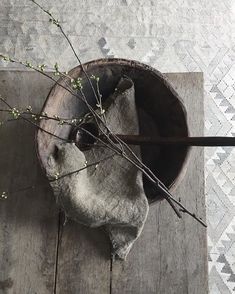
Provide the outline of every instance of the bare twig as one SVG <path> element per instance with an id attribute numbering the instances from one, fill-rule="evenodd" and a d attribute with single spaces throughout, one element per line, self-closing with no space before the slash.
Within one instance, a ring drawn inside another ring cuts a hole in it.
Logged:
<path id="1" fill-rule="evenodd" d="M 23 119 L 25 121 L 35 126 L 42 131 L 46 133 L 63 141 L 70 142 L 70 141 L 64 138 L 58 136 L 42 128 L 35 123 L 30 120 L 22 115 L 22 114 L 19 113 L 19 117 Z M 9 109 L 13 110 L 13 107 L 0 96 L 0 101 L 2 101 L 5 105 L 9 107 Z"/>
<path id="2" fill-rule="evenodd" d="M 104 161 L 114 157 L 116 154 L 114 153 L 101 159 L 97 161 L 90 164 L 88 164 L 81 168 L 74 171 L 72 171 L 60 176 L 57 178 L 49 180 L 49 182 L 54 182 L 60 180 L 64 178 L 80 172 L 90 167 L 95 166 L 99 164 Z"/>
<path id="3" fill-rule="evenodd" d="M 97 166 L 98 165 L 104 161 L 105 161 L 115 156 L 114 152 L 113 154 L 112 154 L 94 162 L 83 167 L 79 169 L 69 172 L 58 177 L 53 178 L 48 181 L 51 183 L 52 183 L 60 180 L 66 177 L 73 175 L 82 171 L 93 166 Z M 47 183 L 43 185 L 42 184 L 37 186 L 38 185 L 32 185 L 24 187 L 21 188 L 13 191 L 10 191 L 6 194 L 10 195 L 15 194 L 20 192 L 24 192 L 28 190 L 44 187 L 47 187 L 48 185 Z"/>

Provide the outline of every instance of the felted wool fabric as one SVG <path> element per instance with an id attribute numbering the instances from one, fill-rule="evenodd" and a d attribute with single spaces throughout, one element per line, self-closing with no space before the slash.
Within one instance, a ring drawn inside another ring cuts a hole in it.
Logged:
<path id="1" fill-rule="evenodd" d="M 134 166 L 124 158 L 118 155 L 111 156 L 114 153 L 110 148 L 97 146 L 88 151 L 81 152 L 73 143 L 64 143 L 58 146 L 58 153 L 56 157 L 49 157 L 49 166 L 47 173 L 49 178 L 54 177 L 56 173 L 60 176 L 83 167 L 104 158 L 112 156 L 103 161 L 97 166 L 91 166 L 77 173 L 62 178 L 51 183 L 57 202 L 62 208 L 67 216 L 82 224 L 92 227 L 104 226 L 109 236 L 112 246 L 112 254 L 114 258 L 125 259 L 133 244 L 140 234 L 143 228 L 149 209 L 148 202 L 144 192 L 141 172 Z M 122 134 L 138 134 L 139 130 L 137 113 L 135 103 L 135 94 L 133 82 L 127 78 L 122 78 L 119 83 L 115 92 L 108 98 L 109 106 L 105 113 L 106 119 L 106 123 L 113 133 Z M 140 157 L 140 148 L 136 146 L 131 149 Z"/>

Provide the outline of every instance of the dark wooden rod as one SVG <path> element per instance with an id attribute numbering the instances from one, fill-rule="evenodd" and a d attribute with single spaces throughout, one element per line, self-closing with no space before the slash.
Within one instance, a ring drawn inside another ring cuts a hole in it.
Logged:
<path id="1" fill-rule="evenodd" d="M 126 143 L 132 145 L 167 145 L 188 146 L 206 146 L 210 147 L 215 146 L 235 146 L 235 137 L 165 137 L 154 137 L 138 135 L 119 135 L 119 134 L 115 136 L 117 136 Z"/>

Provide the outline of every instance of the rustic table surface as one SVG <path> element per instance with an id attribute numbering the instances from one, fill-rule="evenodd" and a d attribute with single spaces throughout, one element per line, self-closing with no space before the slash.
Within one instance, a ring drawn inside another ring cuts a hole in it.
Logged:
<path id="1" fill-rule="evenodd" d="M 7 200 L 0 201 L 0 293 L 23 294 L 46 294 L 50 293 L 73 294 L 79 293 L 84 294 L 127 294 L 131 293 L 136 294 L 182 294 L 187 293 L 194 294 L 204 294 L 208 292 L 207 257 L 207 240 L 206 229 L 190 217 L 184 214 L 183 219 L 178 219 L 167 203 L 163 201 L 151 207 L 145 227 L 142 234 L 131 251 L 126 262 L 110 261 L 110 247 L 107 236 L 103 233 L 102 229 L 90 229 L 70 221 L 63 228 L 60 223 L 59 215 L 52 192 L 40 168 L 35 152 L 34 139 L 35 129 L 25 122 L 10 122 L 0 128 L 0 191 L 12 191 Z M 35 111 L 39 111 L 52 85 L 51 81 L 33 72 L 11 71 L 0 71 L 0 94 L 15 106 L 25 106 L 31 105 Z M 188 114 L 188 119 L 191 135 L 203 135 L 204 126 L 203 97 L 203 77 L 201 73 L 172 73 L 166 75 L 168 79 L 183 98 Z M 174 193 L 187 207 L 205 220 L 204 166 L 204 155 L 203 148 L 195 148 L 191 150 L 189 163 L 186 175 Z M 36 188 L 24 191 L 20 189 L 32 185 Z M 4 114 L 0 113 L 1 119 L 5 118 Z"/>

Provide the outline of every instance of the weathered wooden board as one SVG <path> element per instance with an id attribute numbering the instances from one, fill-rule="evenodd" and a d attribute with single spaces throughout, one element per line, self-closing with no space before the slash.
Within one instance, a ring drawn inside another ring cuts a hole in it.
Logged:
<path id="1" fill-rule="evenodd" d="M 62 294 L 66 293 L 77 294 L 94 294 L 99 293 L 106 294 L 110 293 L 110 250 L 109 241 L 107 237 L 101 229 L 90 229 L 71 221 L 62 230 L 62 237 L 58 253 L 58 260 L 57 281 L 56 285 L 57 291 L 56 293 Z"/>
<path id="2" fill-rule="evenodd" d="M 57 211 L 54 204 L 53 196 L 49 187 L 42 174 L 35 152 L 34 140 L 35 134 L 35 128 L 24 122 L 10 122 L 0 128 L 0 191 L 10 190 L 12 192 L 31 185 L 38 186 L 34 189 L 10 194 L 8 199 L 4 201 L 0 201 L 0 293 L 45 293 L 53 293 L 55 276 L 57 233 Z M 39 111 L 45 98 L 51 86 L 50 82 L 44 78 L 40 77 L 36 74 L 27 72 L 14 72 L 0 71 L 0 93 L 2 97 L 6 97 L 8 102 L 15 106 L 26 106 L 31 105 L 35 111 Z M 0 120 L 7 117 L 0 113 Z M 1 102 L 1 108 L 7 109 Z"/>
<path id="3" fill-rule="evenodd" d="M 108 239 L 101 229 L 88 229 L 71 221 L 62 229 L 60 243 L 58 237 L 59 219 L 53 195 L 42 174 L 34 152 L 34 129 L 25 123 L 10 122 L 7 126 L 3 126 L 0 130 L 0 192 L 6 187 L 15 190 L 35 183 L 39 188 L 25 192 L 19 192 L 10 196 L 8 200 L 0 202 L 0 293 L 64 293 L 101 294 L 112 293 L 144 293 L 148 294 L 157 293 L 163 294 L 180 293 L 207 293 L 207 255 L 206 230 L 185 214 L 182 220 L 178 220 L 165 201 L 151 207 L 148 219 L 142 235 L 134 246 L 126 262 L 110 262 L 110 251 Z M 0 95 L 7 96 L 10 102 L 15 105 L 31 105 L 36 111 L 40 109 L 51 85 L 49 81 L 35 73 L 29 72 L 5 72 L 0 72 Z M 202 75 L 198 73 L 166 74 L 184 100 L 189 114 L 189 124 L 192 135 L 202 135 L 204 126 L 203 107 L 203 86 Z M 205 215 L 204 174 L 203 149 L 193 148 L 191 155 L 188 171 L 183 181 L 174 193 L 188 207 L 196 212 L 204 219 Z"/>
<path id="4" fill-rule="evenodd" d="M 56 208 L 53 194 L 42 172 L 35 154 L 35 128 L 25 122 L 11 122 L 0 129 L 0 192 L 9 189 L 13 191 L 33 185 L 37 187 L 36 189 L 14 193 L 5 201 L 0 201 L 0 294 L 4 293 L 36 293 L 40 294 L 55 293 L 109 293 L 110 283 L 110 252 L 108 239 L 102 230 L 92 230 L 71 222 L 63 229 L 62 238 L 59 243 L 59 213 Z M 49 80 L 33 72 L 13 72 L 1 71 L 0 76 L 0 94 L 7 99 L 10 104 L 16 106 L 26 106 L 31 105 L 36 112 L 40 111 L 52 85 Z M 7 117 L 0 112 L 0 121 Z"/>
<path id="5" fill-rule="evenodd" d="M 137 241 L 126 262 L 115 262 L 112 266 L 112 294 L 127 293 L 139 294 L 143 293 L 154 294 L 152 293 L 169 294 L 187 293 L 194 294 L 204 294 L 208 292 L 207 260 L 207 242 L 206 229 L 199 224 L 188 215 L 184 215 L 180 221 L 166 202 L 162 202 L 151 207 L 147 222 L 141 236 Z M 188 113 L 189 128 L 192 136 L 203 135 L 204 125 L 203 92 L 203 76 L 199 73 L 183 73 L 181 74 L 167 74 L 168 79 L 178 92 L 183 99 Z M 204 153 L 202 148 L 193 148 L 191 152 L 189 164 L 185 177 L 173 194 L 185 204 L 190 210 L 195 212 L 205 220 L 204 166 Z"/>

